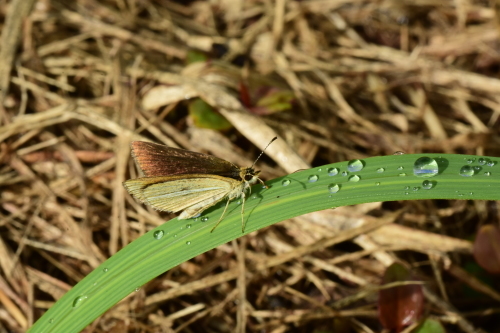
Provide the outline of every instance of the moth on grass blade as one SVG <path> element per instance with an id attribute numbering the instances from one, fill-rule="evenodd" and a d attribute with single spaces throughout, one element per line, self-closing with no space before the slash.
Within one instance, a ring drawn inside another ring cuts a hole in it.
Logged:
<path id="1" fill-rule="evenodd" d="M 222 200 L 227 198 L 227 203 L 221 216 L 211 232 L 216 228 L 223 218 L 228 206 L 229 202 L 237 198 L 242 198 L 242 233 L 244 229 L 244 208 L 246 193 L 254 183 L 260 182 L 267 187 L 259 177 L 260 171 L 253 169 L 256 162 L 264 152 L 263 150 L 251 167 L 241 168 L 225 160 L 209 155 L 171 147 L 150 142 L 134 141 L 131 145 L 133 158 L 145 177 L 124 181 L 124 186 L 130 194 L 140 201 L 160 211 L 175 212 L 183 211 L 177 219 L 188 219 L 196 216 Z M 269 143 L 264 150 L 277 138 L 275 137 Z"/>

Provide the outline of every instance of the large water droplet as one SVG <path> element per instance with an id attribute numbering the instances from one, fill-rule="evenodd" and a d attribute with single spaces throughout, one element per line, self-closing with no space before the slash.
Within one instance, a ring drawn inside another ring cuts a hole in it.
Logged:
<path id="1" fill-rule="evenodd" d="M 158 240 L 162 238 L 164 235 L 164 231 L 162 230 L 158 230 L 153 233 L 154 238 Z"/>
<path id="2" fill-rule="evenodd" d="M 351 175 L 348 179 L 349 182 L 357 182 L 361 179 L 360 176 L 356 175 Z"/>
<path id="3" fill-rule="evenodd" d="M 73 307 L 75 307 L 75 308 L 80 306 L 88 297 L 89 296 L 84 295 L 82 296 L 78 296 L 73 302 Z"/>
<path id="4" fill-rule="evenodd" d="M 312 183 L 317 181 L 320 178 L 316 175 L 312 175 L 308 177 L 308 182 Z"/>
<path id="5" fill-rule="evenodd" d="M 478 164 L 481 165 L 485 165 L 487 163 L 487 159 L 483 158 L 479 158 L 478 160 Z"/>
<path id="6" fill-rule="evenodd" d="M 357 172 L 363 169 L 364 166 L 362 161 L 357 159 L 353 159 L 348 162 L 347 167 L 348 171 L 353 172 Z"/>
<path id="7" fill-rule="evenodd" d="M 340 188 L 339 184 L 330 184 L 328 187 L 330 193 L 337 193 L 340 189 Z"/>
<path id="8" fill-rule="evenodd" d="M 282 186 L 287 186 L 292 182 L 290 180 L 286 179 L 282 181 Z"/>
<path id="9" fill-rule="evenodd" d="M 413 168 L 414 175 L 418 177 L 428 178 L 437 175 L 439 171 L 437 162 L 433 158 L 427 157 L 419 157 L 415 162 Z"/>
<path id="10" fill-rule="evenodd" d="M 338 174 L 339 173 L 339 169 L 337 168 L 329 168 L 327 171 L 329 176 L 334 176 Z"/>
<path id="11" fill-rule="evenodd" d="M 463 176 L 469 177 L 474 175 L 474 169 L 470 166 L 468 165 L 466 165 L 462 167 L 459 172 L 460 175 Z"/>
<path id="12" fill-rule="evenodd" d="M 490 160 L 487 162 L 487 166 L 492 167 L 497 163 L 495 162 Z"/>

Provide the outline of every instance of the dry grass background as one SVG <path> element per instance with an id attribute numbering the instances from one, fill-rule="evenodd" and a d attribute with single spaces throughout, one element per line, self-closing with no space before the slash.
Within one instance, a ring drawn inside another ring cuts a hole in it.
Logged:
<path id="1" fill-rule="evenodd" d="M 499 27 L 500 9 L 494 0 L 309 0 L 224 0 L 202 1 L 132 0 L 82 0 L 73 2 L 57 0 L 0 0 L 2 23 L 0 65 L 0 332 L 22 332 L 72 286 L 113 253 L 171 216 L 158 214 L 131 199 L 120 183 L 137 175 L 129 155 L 129 141 L 144 138 L 169 145 L 213 154 L 246 167 L 264 146 L 274 135 L 280 136 L 259 164 L 265 180 L 310 166 L 401 151 L 459 153 L 500 156 L 500 50 Z M 376 295 L 369 289 L 378 284 L 386 267 L 396 261 L 413 268 L 418 277 L 426 282 L 426 313 L 442 322 L 449 332 L 500 332 L 500 294 L 473 277 L 463 268 L 471 259 L 471 237 L 479 225 L 500 220 L 497 202 L 463 201 L 412 201 L 395 203 L 376 203 L 342 208 L 298 217 L 212 250 L 162 275 L 95 321 L 86 332 L 244 332 L 378 332 L 382 330 L 377 320 Z M 240 81 L 291 88 L 297 100 L 292 110 L 265 116 L 247 114 L 237 98 L 237 88 Z M 196 128 L 187 113 L 185 98 L 200 96 L 219 110 L 235 128 L 224 132 Z M 208 64 L 185 65 L 188 50 L 204 51 L 213 56 Z M 488 296 L 464 299 L 461 291 L 464 283 Z M 322 237 L 338 239 L 319 250 L 313 245 Z M 213 44 L 226 45 L 228 52 L 214 56 Z M 367 233 L 373 223 L 381 226 Z"/>

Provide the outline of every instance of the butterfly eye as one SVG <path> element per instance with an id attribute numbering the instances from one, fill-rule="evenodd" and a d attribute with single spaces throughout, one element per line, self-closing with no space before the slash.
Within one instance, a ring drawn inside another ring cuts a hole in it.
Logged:
<path id="1" fill-rule="evenodd" d="M 252 173 L 253 174 L 249 174 L 251 173 L 247 174 L 244 176 L 244 180 L 246 181 L 250 181 L 254 178 L 254 174 Z"/>

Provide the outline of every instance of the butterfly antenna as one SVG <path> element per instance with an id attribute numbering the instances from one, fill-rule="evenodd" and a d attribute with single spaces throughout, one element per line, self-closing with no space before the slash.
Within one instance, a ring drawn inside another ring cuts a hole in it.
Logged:
<path id="1" fill-rule="evenodd" d="M 249 168 L 253 168 L 258 160 L 263 154 L 265 151 L 269 146 L 269 145 L 277 139 L 277 137 L 274 137 L 266 146 L 256 159 L 253 163 L 251 167 Z"/>

